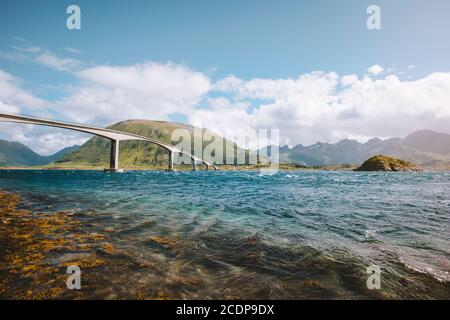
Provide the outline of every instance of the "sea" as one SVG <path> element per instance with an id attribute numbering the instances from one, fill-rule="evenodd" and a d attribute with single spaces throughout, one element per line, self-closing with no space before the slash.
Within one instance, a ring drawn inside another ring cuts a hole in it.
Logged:
<path id="1" fill-rule="evenodd" d="M 450 172 L 364 172 L 342 171 L 282 171 L 269 175 L 254 171 L 186 171 L 172 172 L 150 171 L 126 171 L 122 173 L 105 173 L 100 171 L 40 170 L 0 170 L 0 191 L 17 196 L 16 210 L 22 213 L 16 222 L 13 213 L 3 217 L 0 235 L 0 275 L 3 288 L 0 292 L 0 298 L 162 299 L 450 299 Z M 81 270 L 81 289 L 67 288 L 68 265 L 78 265 Z"/>

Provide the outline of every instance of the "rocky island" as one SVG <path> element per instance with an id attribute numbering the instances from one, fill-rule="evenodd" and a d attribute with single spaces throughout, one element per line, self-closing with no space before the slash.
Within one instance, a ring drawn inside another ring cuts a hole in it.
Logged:
<path id="1" fill-rule="evenodd" d="M 414 164 L 410 162 L 403 160 L 387 156 L 381 155 L 376 156 L 372 157 L 364 162 L 361 166 L 355 169 L 355 171 L 424 171 L 418 167 Z"/>

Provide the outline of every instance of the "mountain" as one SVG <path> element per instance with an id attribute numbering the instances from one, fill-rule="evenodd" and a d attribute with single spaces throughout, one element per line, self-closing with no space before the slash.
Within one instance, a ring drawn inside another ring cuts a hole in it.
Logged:
<path id="1" fill-rule="evenodd" d="M 429 130 L 415 131 L 404 138 L 392 138 L 385 140 L 374 138 L 364 143 L 353 140 L 346 139 L 336 143 L 318 143 L 308 146 L 298 145 L 294 147 L 280 146 L 280 163 L 290 163 L 308 166 L 330 166 L 342 164 L 350 164 L 359 165 L 367 159 L 380 154 L 406 160 L 414 163 L 423 168 L 430 169 L 450 169 L 450 135 L 445 133 L 439 133 Z M 57 166 L 107 166 L 109 162 L 110 143 L 108 139 L 93 137 L 80 147 L 76 146 L 66 148 L 50 156 L 41 156 L 20 143 L 0 140 L 0 166 L 35 166 L 53 163 Z M 123 141 L 120 145 L 120 166 L 125 167 L 156 166 L 165 166 L 168 158 L 167 152 L 153 144 L 143 141 Z M 129 120 L 114 124 L 108 128 L 155 138 L 170 143 L 173 130 L 182 129 L 192 134 L 195 128 L 189 125 L 163 121 L 141 120 Z M 239 148 L 230 141 L 224 139 L 225 153 L 222 158 L 239 155 L 247 159 L 249 152 Z M 218 135 L 208 130 L 196 128 L 205 135 L 219 137 Z M 203 142 L 203 148 L 210 143 Z"/>
<path id="2" fill-rule="evenodd" d="M 220 136 L 208 130 L 199 128 L 189 125 L 165 121 L 143 120 L 128 120 L 111 125 L 107 128 L 132 133 L 157 139 L 171 144 L 172 133 L 176 130 L 185 130 L 192 137 L 195 128 L 205 136 L 221 137 Z M 121 167 L 158 166 L 166 166 L 168 159 L 168 153 L 163 149 L 154 144 L 144 141 L 133 140 L 120 142 L 119 162 Z M 90 139 L 77 150 L 64 156 L 55 162 L 56 165 L 72 167 L 80 166 L 107 166 L 109 163 L 110 145 L 110 140 L 95 136 Z M 248 156 L 244 150 L 239 148 L 229 140 L 224 140 L 225 150 L 223 158 L 237 154 Z M 191 140 L 191 149 L 193 151 L 194 139 L 199 138 L 201 139 L 201 135 Z M 211 142 L 203 142 L 203 148 L 210 143 Z"/>
<path id="3" fill-rule="evenodd" d="M 334 144 L 319 142 L 313 145 L 308 146 L 298 145 L 292 148 L 286 146 L 280 147 L 280 163 L 295 163 L 310 166 L 336 165 L 345 163 L 356 164 L 360 164 L 367 159 L 379 154 L 385 155 L 402 159 L 413 162 L 424 168 L 433 169 L 450 169 L 450 135 L 443 133 L 439 133 L 428 130 L 423 130 L 412 133 L 405 138 L 393 138 L 385 140 L 374 138 L 364 143 L 360 143 L 355 140 L 350 140 L 346 139 Z"/>
<path id="4" fill-rule="evenodd" d="M 29 148 L 22 144 L 17 142 L 11 142 L 3 140 L 0 140 L 0 166 L 20 166 L 41 165 L 46 163 L 42 156 L 39 155 Z"/>
<path id="5" fill-rule="evenodd" d="M 73 152 L 77 151 L 80 147 L 79 145 L 74 145 L 62 149 L 54 154 L 46 157 L 48 162 L 46 163 L 51 163 L 56 161 L 63 157 L 64 156 Z"/>
<path id="6" fill-rule="evenodd" d="M 68 153 L 72 152 L 80 146 L 74 146 L 65 148 L 54 154 L 49 156 L 43 156 L 38 154 L 26 146 L 18 142 L 11 142 L 3 140 L 0 140 L 0 166 L 34 166 L 45 165 L 50 163 L 58 159 Z"/>
<path id="7" fill-rule="evenodd" d="M 444 155 L 450 155 L 450 135 L 445 133 L 439 133 L 429 130 L 423 130 L 421 131 L 417 131 L 411 134 L 404 138 L 402 142 L 406 146 L 425 152 L 430 152 L 439 154 Z"/>

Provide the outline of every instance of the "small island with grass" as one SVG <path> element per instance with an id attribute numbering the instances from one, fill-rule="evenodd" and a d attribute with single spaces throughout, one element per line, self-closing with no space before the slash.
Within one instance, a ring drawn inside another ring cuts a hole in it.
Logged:
<path id="1" fill-rule="evenodd" d="M 377 155 L 372 157 L 364 162 L 361 166 L 355 169 L 355 171 L 424 171 L 412 163 L 407 161 L 388 156 L 381 155 Z"/>

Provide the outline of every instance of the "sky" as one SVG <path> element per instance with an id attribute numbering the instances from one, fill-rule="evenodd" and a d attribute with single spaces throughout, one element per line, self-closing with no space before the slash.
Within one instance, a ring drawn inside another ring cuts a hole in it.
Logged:
<path id="1" fill-rule="evenodd" d="M 416 130 L 429 129 L 450 133 L 450 21 L 448 17 L 450 2 L 446 0 L 411 0 L 379 1 L 373 0 L 307 1 L 291 0 L 201 1 L 146 0 L 42 1 L 5 0 L 0 3 L 0 111 L 102 126 L 125 120 L 138 118 L 184 122 L 210 129 L 222 134 L 231 131 L 243 135 L 247 129 L 279 129 L 281 145 L 312 144 L 318 141 L 335 142 L 347 138 L 365 141 L 373 137 L 402 137 Z M 0 123 L 0 138 L 23 143 L 42 154 L 51 154 L 66 146 L 83 143 L 89 136 L 67 130 Z M 69 30 L 66 25 L 68 5 L 77 4 L 81 10 L 81 30 Z M 369 16 L 366 11 L 370 5 L 378 5 L 381 13 L 381 30 L 369 30 L 365 24 Z"/>

